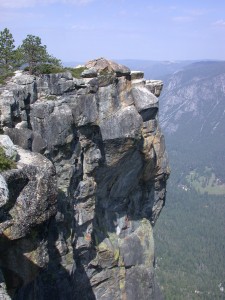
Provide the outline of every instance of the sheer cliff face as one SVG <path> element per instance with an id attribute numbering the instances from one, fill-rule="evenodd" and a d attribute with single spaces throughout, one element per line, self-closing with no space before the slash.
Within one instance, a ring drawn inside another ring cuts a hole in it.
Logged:
<path id="1" fill-rule="evenodd" d="M 2 230 L 4 238 L 9 241 L 7 246 L 12 253 L 16 251 L 16 247 L 10 247 L 15 241 L 22 252 L 24 240 L 30 241 L 31 235 L 35 245 L 32 249 L 25 249 L 26 258 L 40 271 L 35 280 L 24 272 L 23 277 L 18 264 L 13 264 L 9 255 L 5 261 L 0 261 L 4 273 L 14 274 L 20 279 L 14 289 L 18 288 L 14 295 L 15 299 L 73 299 L 160 299 L 154 280 L 153 268 L 154 260 L 154 244 L 152 228 L 160 213 L 165 201 L 165 189 L 169 171 L 163 136 L 158 125 L 158 99 L 162 86 L 162 82 L 144 81 L 142 72 L 131 72 L 128 68 L 103 59 L 98 59 L 88 63 L 82 79 L 75 79 L 68 73 L 34 77 L 29 75 L 19 74 L 2 89 L 0 98 L 1 126 L 17 147 L 18 151 L 44 159 L 39 166 L 41 172 L 48 170 L 48 176 L 54 178 L 54 172 L 49 171 L 54 164 L 57 181 L 57 205 L 54 201 L 51 180 L 40 197 L 27 196 L 30 205 L 39 203 L 44 215 L 48 215 L 49 220 L 31 217 L 26 230 L 21 236 L 17 220 L 27 208 L 25 200 L 19 203 L 25 189 L 32 179 L 26 172 L 26 181 L 23 188 L 16 194 L 8 211 L 11 221 Z M 43 186 L 37 184 L 33 189 L 33 195 Z M 32 159 L 27 159 L 25 163 L 32 166 Z M 10 279 L 5 277 L 6 285 L 10 285 Z M 18 230 L 18 235 L 8 234 Z M 7 171 L 3 175 L 7 183 Z M 20 203 L 22 210 L 16 208 Z M 47 256 L 44 261 L 39 258 Z"/>

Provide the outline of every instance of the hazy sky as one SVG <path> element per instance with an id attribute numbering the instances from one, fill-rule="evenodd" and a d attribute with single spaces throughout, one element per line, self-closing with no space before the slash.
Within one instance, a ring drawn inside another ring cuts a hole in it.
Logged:
<path id="1" fill-rule="evenodd" d="M 42 43 L 47 45 L 48 52 L 64 61 L 86 61 L 93 58 L 102 57 L 113 59 L 138 59 L 161 60 L 206 59 L 225 59 L 225 0 L 150 0 L 0 0 L 0 29 L 9 28 L 14 37 L 16 45 L 20 44 L 27 34 L 37 35 L 42 38 Z"/>

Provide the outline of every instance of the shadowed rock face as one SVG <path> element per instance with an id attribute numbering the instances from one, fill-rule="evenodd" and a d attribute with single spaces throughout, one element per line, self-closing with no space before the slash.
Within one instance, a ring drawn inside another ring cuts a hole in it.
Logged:
<path id="1" fill-rule="evenodd" d="M 20 212 L 16 209 L 22 194 L 31 180 L 32 166 L 29 172 L 20 168 L 13 173 L 23 172 L 15 178 L 21 181 L 21 186 L 8 212 L 14 222 L 4 229 L 7 247 L 16 251 L 16 247 L 11 240 L 23 240 L 36 242 L 33 252 L 37 260 L 27 259 L 41 270 L 35 280 L 37 272 L 33 271 L 31 280 L 20 274 L 20 268 L 13 268 L 9 257 L 7 266 L 0 263 L 2 267 L 17 274 L 21 280 L 14 284 L 13 289 L 18 288 L 13 298 L 18 299 L 113 299 L 160 299 L 160 293 L 155 283 L 153 266 L 154 262 L 154 242 L 152 229 L 165 203 L 166 183 L 169 173 L 169 169 L 163 136 L 158 125 L 158 98 L 163 82 L 156 82 L 149 88 L 144 79 L 142 72 L 131 72 L 128 68 L 101 58 L 87 63 L 82 79 L 75 79 L 68 73 L 45 75 L 36 78 L 28 75 L 21 75 L 14 78 L 1 90 L 0 104 L 1 116 L 1 125 L 5 132 L 18 147 L 22 158 L 24 154 L 44 159 L 36 167 L 36 172 L 42 173 L 46 169 L 50 177 L 54 176 L 51 163 L 55 166 L 57 181 L 57 210 L 53 204 L 54 197 L 50 197 L 52 185 L 44 180 L 35 185 L 32 205 Z M 48 256 L 44 263 L 36 263 L 44 254 Z M 32 206 L 39 207 L 43 213 L 35 214 Z M 22 218 L 28 225 L 24 227 L 16 222 Z M 9 171 L 2 175 L 6 181 L 10 179 Z M 6 285 L 10 286 L 10 279 L 5 277 Z M 30 236 L 31 228 L 37 235 Z M 39 248 L 43 245 L 43 254 Z M 28 194 L 28 201 L 33 197 Z M 21 256 L 24 249 L 21 245 Z M 41 234 L 40 228 L 44 229 Z"/>

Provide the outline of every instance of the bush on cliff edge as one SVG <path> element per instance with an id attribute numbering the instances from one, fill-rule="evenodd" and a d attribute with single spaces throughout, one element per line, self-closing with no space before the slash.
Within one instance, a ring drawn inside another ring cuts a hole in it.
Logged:
<path id="1" fill-rule="evenodd" d="M 0 172 L 10 169 L 16 168 L 16 165 L 14 161 L 8 158 L 5 154 L 4 148 L 0 147 Z"/>

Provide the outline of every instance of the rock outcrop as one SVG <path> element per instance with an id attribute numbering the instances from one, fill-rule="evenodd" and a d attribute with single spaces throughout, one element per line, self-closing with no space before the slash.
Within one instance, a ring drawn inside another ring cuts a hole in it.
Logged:
<path id="1" fill-rule="evenodd" d="M 76 79 L 68 72 L 37 77 L 21 74 L 13 78 L 0 91 L 1 130 L 17 145 L 17 169 L 3 172 L 0 178 L 0 191 L 2 191 L 1 222 L 2 237 L 0 241 L 1 253 L 0 264 L 4 280 L 10 295 L 15 299 L 111 299 L 124 299 L 131 300 L 160 299 L 160 293 L 154 280 L 154 250 L 153 227 L 165 203 L 166 183 L 169 174 L 169 170 L 163 135 L 160 130 L 158 122 L 158 97 L 163 83 L 154 82 L 146 84 L 142 72 L 131 72 L 128 68 L 102 58 L 87 63 L 81 79 Z"/>
<path id="2" fill-rule="evenodd" d="M 1 274 L 0 279 L 3 287 L 6 284 L 9 294 L 13 296 L 17 288 L 27 284 L 35 278 L 42 268 L 47 267 L 48 262 L 47 231 L 46 225 L 51 217 L 56 214 L 56 200 L 57 192 L 55 168 L 51 162 L 40 154 L 31 152 L 17 147 L 17 168 L 10 170 L 0 173 L 0 258 Z M 0 296 L 2 292 L 0 287 Z"/>

